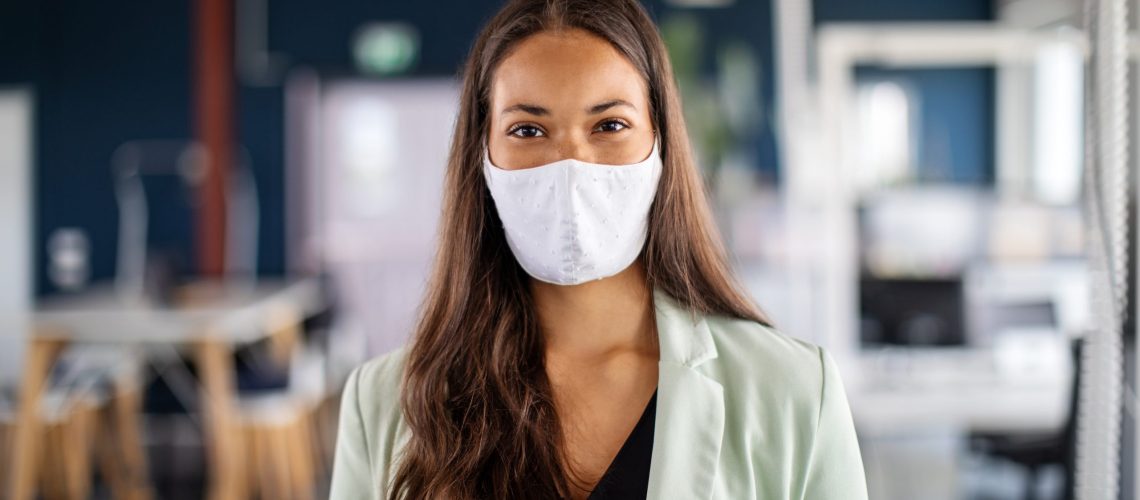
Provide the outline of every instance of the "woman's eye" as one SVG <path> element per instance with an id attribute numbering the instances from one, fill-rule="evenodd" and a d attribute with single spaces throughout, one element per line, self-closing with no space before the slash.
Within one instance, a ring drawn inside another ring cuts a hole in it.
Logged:
<path id="1" fill-rule="evenodd" d="M 510 130 L 510 135 L 514 135 L 517 137 L 529 138 L 530 137 L 538 137 L 543 133 L 538 128 L 530 125 L 519 125 Z"/>
<path id="2" fill-rule="evenodd" d="M 629 127 L 624 123 L 617 120 L 610 120 L 602 123 L 598 128 L 603 132 L 617 132 L 624 129 Z"/>

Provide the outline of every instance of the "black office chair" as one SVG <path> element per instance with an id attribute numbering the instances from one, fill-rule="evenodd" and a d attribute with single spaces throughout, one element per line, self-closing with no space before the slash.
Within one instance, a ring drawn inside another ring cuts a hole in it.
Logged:
<path id="1" fill-rule="evenodd" d="M 1077 408 L 1079 399 L 1081 372 L 1081 352 L 1083 340 L 1079 338 L 1072 341 L 1071 350 L 1073 357 L 1074 374 L 1067 418 L 1060 432 L 1048 434 L 1017 434 L 971 433 L 969 442 L 971 450 L 1023 466 L 1027 472 L 1025 492 L 1025 500 L 1038 500 L 1038 479 L 1040 470 L 1044 467 L 1054 465 L 1062 465 L 1064 469 L 1063 492 L 1061 497 L 1065 500 L 1074 499 L 1075 436 L 1077 421 Z"/>

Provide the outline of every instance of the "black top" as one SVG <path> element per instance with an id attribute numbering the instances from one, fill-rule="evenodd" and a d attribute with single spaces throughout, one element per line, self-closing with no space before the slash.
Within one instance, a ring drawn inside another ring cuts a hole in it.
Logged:
<path id="1" fill-rule="evenodd" d="M 601 500 L 646 498 L 648 485 L 655 420 L 657 391 L 655 390 L 638 422 L 596 486 L 589 496 L 587 500 Z"/>

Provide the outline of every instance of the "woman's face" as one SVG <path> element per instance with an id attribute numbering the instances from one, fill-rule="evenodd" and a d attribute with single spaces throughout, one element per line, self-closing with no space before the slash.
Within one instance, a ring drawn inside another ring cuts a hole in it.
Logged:
<path id="1" fill-rule="evenodd" d="M 490 130 L 488 140 L 489 153 L 492 163 L 501 168 L 511 170 L 529 168 L 568 158 L 599 164 L 631 164 L 644 160 L 652 150 L 654 135 L 649 109 L 646 83 L 632 64 L 607 41 L 581 29 L 570 29 L 559 32 L 547 31 L 525 38 L 498 66 L 492 80 Z"/>

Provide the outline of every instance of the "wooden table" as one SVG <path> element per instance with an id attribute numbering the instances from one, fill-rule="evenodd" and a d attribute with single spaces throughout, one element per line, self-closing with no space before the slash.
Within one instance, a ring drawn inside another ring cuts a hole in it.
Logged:
<path id="1" fill-rule="evenodd" d="M 206 283 L 187 288 L 175 307 L 166 307 L 139 301 L 125 301 L 110 286 L 94 288 L 86 292 L 49 300 L 37 306 L 21 384 L 13 450 L 14 466 L 10 473 L 9 498 L 13 500 L 31 500 L 34 494 L 37 460 L 40 450 L 37 414 L 52 366 L 62 350 L 71 343 L 107 343 L 137 345 L 170 345 L 189 350 L 198 367 L 210 476 L 208 499 L 242 499 L 245 489 L 245 447 L 242 441 L 235 401 L 234 373 L 232 353 L 235 346 L 255 342 L 269 335 L 271 325 L 284 317 L 300 319 L 318 312 L 325 306 L 319 284 L 314 278 L 288 281 L 260 281 L 256 286 L 239 288 Z M 144 457 L 136 431 L 134 443 L 124 457 L 135 470 L 145 470 Z M 134 498 L 148 498 L 150 489 L 139 487 Z"/>

